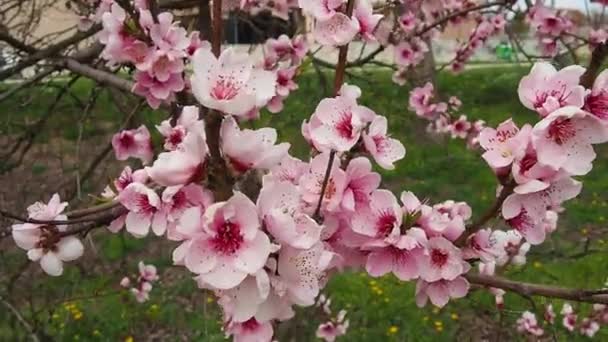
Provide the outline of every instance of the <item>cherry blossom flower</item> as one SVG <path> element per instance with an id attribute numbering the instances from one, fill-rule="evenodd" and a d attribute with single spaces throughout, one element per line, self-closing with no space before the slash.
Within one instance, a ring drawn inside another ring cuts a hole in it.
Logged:
<path id="1" fill-rule="evenodd" d="M 593 85 L 591 92 L 586 96 L 585 102 L 584 109 L 590 113 L 594 115 L 603 121 L 603 123 L 608 124 L 608 71 L 604 70 L 596 79 Z"/>
<path id="2" fill-rule="evenodd" d="M 600 327 L 599 323 L 589 318 L 584 318 L 581 323 L 580 326 L 580 333 L 590 338 L 593 338 L 598 331 L 599 331 Z"/>
<path id="3" fill-rule="evenodd" d="M 470 286 L 468 281 L 463 277 L 457 277 L 452 280 L 441 280 L 429 283 L 421 279 L 416 283 L 416 304 L 420 307 L 424 307 L 429 299 L 433 305 L 441 308 L 447 304 L 450 298 L 460 298 L 465 297 L 468 292 Z"/>
<path id="4" fill-rule="evenodd" d="M 406 32 L 410 32 L 411 31 L 416 27 L 418 20 L 414 13 L 410 12 L 412 11 L 408 11 L 404 13 L 399 17 L 399 24 L 402 29 Z"/>
<path id="5" fill-rule="evenodd" d="M 353 212 L 368 205 L 372 191 L 376 190 L 380 184 L 381 178 L 379 174 L 372 171 L 372 166 L 370 161 L 366 158 L 362 157 L 358 157 L 350 161 L 346 169 L 346 184 L 341 205 L 343 209 L 348 211 Z"/>
<path id="6" fill-rule="evenodd" d="M 235 171 L 239 173 L 243 173 L 251 169 L 268 169 L 278 164 L 287 154 L 290 147 L 290 143 L 283 143 L 276 145 L 277 133 L 275 129 L 269 128 L 263 128 L 258 130 L 240 129 L 233 117 L 226 117 L 222 122 L 220 134 L 221 138 L 221 149 L 225 157 Z M 245 140 L 248 144 L 242 144 Z"/>
<path id="7" fill-rule="evenodd" d="M 529 311 L 525 311 L 520 318 L 517 319 L 517 331 L 521 333 L 527 333 L 538 337 L 543 335 L 544 331 L 538 323 L 535 314 Z"/>
<path id="8" fill-rule="evenodd" d="M 267 301 L 272 290 L 269 276 L 266 271 L 262 269 L 253 276 L 247 276 L 239 285 L 232 289 L 228 290 L 216 291 L 219 296 L 218 302 L 221 306 L 226 316 L 229 316 L 231 321 L 240 323 L 245 322 L 257 316 L 257 313 L 262 311 L 265 302 Z"/>
<path id="9" fill-rule="evenodd" d="M 163 12 L 157 15 L 158 23 L 153 24 L 150 30 L 150 37 L 153 42 L 163 54 L 167 56 L 169 60 L 173 60 L 184 57 L 186 55 L 185 51 L 190 46 L 190 40 L 187 36 L 186 30 L 173 21 L 173 15 L 169 12 Z"/>
<path id="10" fill-rule="evenodd" d="M 521 79 L 518 89 L 518 93 L 521 103 L 526 107 L 539 113 L 542 117 L 546 116 L 560 108 L 568 106 L 574 106 L 580 109 L 584 104 L 585 88 L 579 85 L 580 78 L 585 71 L 585 68 L 576 65 L 567 67 L 557 71 L 551 64 L 542 62 L 534 65 L 528 75 Z"/>
<path id="11" fill-rule="evenodd" d="M 254 317 L 249 320 L 241 323 L 232 322 L 228 323 L 225 329 L 228 336 L 233 336 L 233 342 L 264 342 L 271 341 L 274 333 L 271 322 L 258 322 Z"/>
<path id="12" fill-rule="evenodd" d="M 334 342 L 337 337 L 345 335 L 349 326 L 349 320 L 343 321 L 343 316 L 341 321 L 339 318 L 337 322 L 330 321 L 320 324 L 316 331 L 316 337 L 321 339 L 327 342 Z"/>
<path id="13" fill-rule="evenodd" d="M 278 263 L 278 273 L 280 276 L 279 280 L 283 286 L 289 299 L 294 303 L 301 306 L 308 306 L 313 305 L 321 287 L 320 281 L 324 278 L 325 271 L 330 264 L 334 256 L 334 253 L 327 251 L 322 243 L 318 243 L 309 249 L 304 250 L 296 249 L 286 246 L 282 247 L 279 252 Z"/>
<path id="14" fill-rule="evenodd" d="M 545 308 L 544 316 L 544 320 L 548 323 L 550 324 L 554 324 L 556 316 L 555 312 L 554 311 L 553 306 L 552 304 L 548 304 Z"/>
<path id="15" fill-rule="evenodd" d="M 571 332 L 575 330 L 577 321 L 577 316 L 572 307 L 569 303 L 564 303 L 561 312 L 560 312 L 563 316 L 562 324 L 567 330 Z"/>
<path id="16" fill-rule="evenodd" d="M 314 113 L 310 125 L 310 137 L 316 147 L 322 151 L 333 150 L 341 152 L 350 150 L 358 141 L 364 124 L 369 118 L 374 116 L 373 112 L 366 107 L 358 105 L 355 99 L 349 96 L 340 96 L 333 98 L 328 98 L 321 100 Z"/>
<path id="17" fill-rule="evenodd" d="M 404 158 L 407 150 L 399 140 L 389 137 L 387 133 L 387 121 L 386 117 L 377 115 L 373 120 L 369 126 L 368 131 L 363 133 L 363 140 L 365 148 L 379 165 L 385 169 L 390 170 L 394 169 L 394 163 Z"/>
<path id="18" fill-rule="evenodd" d="M 140 278 L 148 282 L 153 282 L 159 280 L 159 276 L 158 276 L 156 267 L 154 265 L 150 264 L 146 265 L 143 261 L 139 261 L 138 266 L 139 274 Z"/>
<path id="19" fill-rule="evenodd" d="M 346 1 L 342 0 L 298 0 L 299 7 L 306 13 L 310 14 L 318 20 L 327 20 L 335 16 L 339 12 L 335 11 Z"/>
<path id="20" fill-rule="evenodd" d="M 534 126 L 532 133 L 532 141 L 538 155 L 539 162 L 557 169 L 561 168 L 574 175 L 584 175 L 592 169 L 592 161 L 597 157 L 591 144 L 598 144 L 608 141 L 608 127 L 602 124 L 596 116 L 591 115 L 576 107 L 565 107 L 546 117 Z"/>
<path id="21" fill-rule="evenodd" d="M 288 182 L 298 186 L 300 178 L 308 171 L 308 164 L 296 158 L 289 155 L 286 155 L 278 164 L 270 168 L 270 173 L 263 176 L 263 185 L 269 185 L 275 182 Z"/>
<path id="22" fill-rule="evenodd" d="M 185 266 L 192 272 L 198 274 L 198 279 L 213 288 L 222 289 L 229 289 L 235 287 L 245 279 L 248 274 L 254 274 L 264 266 L 271 249 L 270 242 L 267 235 L 261 231 L 255 204 L 240 192 L 236 192 L 228 201 L 215 203 L 206 209 L 201 223 L 201 217 L 193 216 L 190 225 L 203 227 L 204 233 L 194 239 L 190 245 L 185 255 Z"/>
<path id="23" fill-rule="evenodd" d="M 337 13 L 328 19 L 316 23 L 313 33 L 315 39 L 319 44 L 329 46 L 340 46 L 345 45 L 352 41 L 360 30 L 360 25 L 358 20 L 354 18 L 350 18 L 346 15 L 342 13 Z"/>
<path id="24" fill-rule="evenodd" d="M 152 289 L 152 285 L 148 282 L 142 282 L 136 287 L 132 287 L 130 290 L 131 292 L 135 297 L 136 301 L 139 303 L 143 303 L 149 300 L 149 293 L 150 293 Z"/>
<path id="25" fill-rule="evenodd" d="M 200 135 L 203 140 L 206 140 L 205 126 L 204 121 L 199 119 L 199 109 L 195 106 L 185 106 L 176 121 L 175 125 L 171 125 L 170 119 L 161 122 L 161 124 L 156 126 L 157 130 L 165 137 L 164 149 L 171 151 L 181 147 L 184 140 L 187 134 L 192 133 Z"/>
<path id="26" fill-rule="evenodd" d="M 152 160 L 153 156 L 152 144 L 150 134 L 146 126 L 142 125 L 139 128 L 130 130 L 124 130 L 117 133 L 112 137 L 112 144 L 115 154 L 117 160 L 125 160 L 131 157 L 138 158 L 145 164 L 149 163 Z"/>
<path id="27" fill-rule="evenodd" d="M 530 135 L 531 127 L 530 125 L 523 126 L 521 132 L 512 120 L 508 119 L 500 124 L 496 129 L 489 127 L 484 128 L 479 135 L 479 142 L 482 148 L 486 151 L 482 156 L 493 169 L 499 170 L 508 166 L 513 162 L 516 154 L 526 146 Z"/>
<path id="28" fill-rule="evenodd" d="M 311 217 L 300 211 L 302 205 L 299 192 L 296 186 L 290 183 L 274 183 L 270 185 L 263 187 L 258 198 L 257 205 L 260 217 L 264 223 L 269 233 L 276 238 L 279 243 L 283 244 L 287 244 L 295 248 L 304 249 L 310 248 L 319 241 L 322 227 L 315 222 Z"/>
<path id="29" fill-rule="evenodd" d="M 248 55 L 239 53 L 231 48 L 224 50 L 219 58 L 215 57 L 208 48 L 199 48 L 192 57 L 194 73 L 191 79 L 192 91 L 199 102 L 206 107 L 218 110 L 227 114 L 237 115 L 245 115 L 255 107 L 262 107 L 275 95 L 276 75 L 271 72 L 254 68 Z"/>
<path id="30" fill-rule="evenodd" d="M 60 276 L 63 272 L 63 263 L 75 260 L 82 256 L 84 249 L 82 242 L 77 238 L 70 235 L 64 236 L 60 235 L 68 230 L 66 225 L 51 225 L 28 223 L 16 224 L 11 227 L 11 234 L 17 246 L 27 251 L 27 255 L 30 260 L 39 263 L 44 272 L 52 276 Z M 38 201 L 27 208 L 28 214 L 28 218 L 39 220 L 67 220 L 67 215 L 61 214 L 67 206 L 67 202 L 60 202 L 60 198 L 58 194 L 54 194 L 47 204 Z"/>
<path id="31" fill-rule="evenodd" d="M 170 101 L 176 92 L 182 91 L 185 87 L 185 84 L 181 73 L 170 74 L 167 80 L 161 81 L 151 75 L 147 72 L 137 72 L 134 77 L 136 82 L 133 87 L 132 91 L 136 94 L 145 97 L 148 103 L 152 108 L 157 109 L 161 103 Z"/>
<path id="32" fill-rule="evenodd" d="M 145 237 L 148 233 L 151 225 L 156 232 L 159 230 L 155 228 L 159 223 L 162 218 L 160 211 L 161 207 L 160 199 L 156 192 L 143 184 L 134 182 L 130 184 L 118 195 L 117 199 L 129 212 L 126 217 L 125 225 L 127 231 L 137 238 Z"/>
<path id="33" fill-rule="evenodd" d="M 447 109 L 447 104 L 443 103 L 438 103 L 434 104 L 430 102 L 433 97 L 434 87 L 432 83 L 428 82 L 425 86 L 413 89 L 410 93 L 409 103 L 410 109 L 414 110 L 416 114 L 420 117 L 430 119 L 434 119 L 438 113 L 444 113 Z"/>
<path id="34" fill-rule="evenodd" d="M 420 267 L 420 278 L 427 282 L 435 282 L 442 279 L 447 280 L 454 280 L 460 275 L 468 271 L 468 265 L 463 261 L 461 251 L 445 238 L 441 237 L 432 237 L 428 243 L 428 253 L 423 255 Z"/>
<path id="35" fill-rule="evenodd" d="M 187 134 L 182 143 L 182 148 L 173 151 L 161 153 L 151 167 L 146 167 L 146 170 L 152 180 L 160 185 L 167 186 L 171 186 L 185 184 L 198 180 L 203 174 L 205 167 L 205 160 L 208 152 L 206 143 L 200 135 L 196 134 Z"/>
<path id="36" fill-rule="evenodd" d="M 276 91 L 278 95 L 284 97 L 288 96 L 291 91 L 298 89 L 298 85 L 293 81 L 293 79 L 297 71 L 297 66 L 293 66 L 288 68 L 282 69 L 277 70 L 277 86 Z"/>
<path id="37" fill-rule="evenodd" d="M 301 177 L 299 183 L 302 194 L 302 199 L 311 206 L 316 206 L 320 198 L 323 182 L 329 162 L 329 153 L 322 153 L 312 159 L 309 165 L 308 171 Z M 344 171 L 340 169 L 338 161 L 334 160 L 322 201 L 322 209 L 329 211 L 339 211 L 346 185 L 346 175 Z"/>
<path id="38" fill-rule="evenodd" d="M 460 138 L 465 139 L 469 134 L 470 128 L 471 130 L 472 125 L 468 120 L 466 116 L 467 115 L 461 115 L 460 117 L 451 124 L 450 124 L 449 128 L 452 138 Z"/>
<path id="39" fill-rule="evenodd" d="M 357 0 L 355 6 L 353 13 L 353 17 L 358 21 L 359 25 L 359 33 L 364 41 L 370 42 L 375 40 L 373 33 L 377 26 L 379 21 L 382 19 L 383 15 L 379 14 L 373 14 L 373 8 L 370 0 Z"/>

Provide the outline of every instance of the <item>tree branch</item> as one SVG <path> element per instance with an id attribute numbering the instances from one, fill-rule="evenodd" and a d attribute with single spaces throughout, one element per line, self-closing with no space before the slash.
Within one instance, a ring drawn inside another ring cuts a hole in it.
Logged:
<path id="1" fill-rule="evenodd" d="M 466 274 L 465 277 L 469 282 L 486 287 L 498 288 L 511 291 L 524 296 L 538 296 L 582 302 L 608 304 L 608 291 L 605 289 L 590 290 L 586 289 L 575 289 L 529 283 L 510 280 L 501 277 L 476 274 Z"/>

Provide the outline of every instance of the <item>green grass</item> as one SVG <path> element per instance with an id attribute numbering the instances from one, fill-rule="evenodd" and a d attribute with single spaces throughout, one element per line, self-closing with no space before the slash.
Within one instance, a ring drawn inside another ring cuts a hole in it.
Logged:
<path id="1" fill-rule="evenodd" d="M 155 243 L 153 239 L 137 240 L 124 236 L 97 236 L 98 256 L 88 259 L 98 264 L 94 269 L 69 265 L 65 276 L 55 279 L 40 277 L 16 291 L 22 296 L 18 303 L 27 318 L 35 318 L 44 331 L 58 340 L 123 340 L 130 336 L 143 337 L 153 332 L 166 334 L 168 340 L 177 340 L 183 335 L 192 340 L 207 341 L 223 340 L 218 315 L 211 297 L 196 288 L 185 270 L 170 265 L 171 246 Z M 488 337 L 483 332 L 499 333 L 505 338 L 515 339 L 513 324 L 521 311 L 531 309 L 529 301 L 512 294 L 506 295 L 506 308 L 501 314 L 493 307 L 493 297 L 484 291 L 475 291 L 466 299 L 453 302 L 441 310 L 430 308 L 418 309 L 414 302 L 414 283 L 399 283 L 394 277 L 374 279 L 360 273 L 345 273 L 333 277 L 325 291 L 332 297 L 334 310 L 347 309 L 351 327 L 345 341 L 448 341 L 458 338 Z M 496 182 L 491 171 L 475 151 L 467 150 L 463 141 L 431 138 L 424 131 L 425 124 L 407 109 L 409 89 L 393 86 L 388 72 L 361 72 L 348 82 L 361 86 L 364 95 L 359 102 L 388 117 L 390 133 L 406 145 L 407 154 L 394 171 L 377 170 L 383 174 L 383 185 L 398 193 L 407 189 L 435 203 L 449 199 L 468 202 L 479 216 L 493 201 Z M 515 279 L 565 286 L 598 288 L 602 286 L 607 277 L 608 256 L 602 239 L 606 228 L 608 181 L 608 149 L 600 146 L 594 170 L 584 178 L 584 188 L 581 197 L 567 204 L 567 210 L 560 218 L 559 231 L 547 243 L 529 253 L 529 263 L 523 267 L 509 267 L 507 275 Z M 512 116 L 518 124 L 537 121 L 537 117 L 519 104 L 516 92 L 518 81 L 528 70 L 516 67 L 471 70 L 457 77 L 445 72 L 439 76 L 439 87 L 443 95 L 456 95 L 464 102 L 462 112 L 472 119 L 482 119 L 493 126 Z M 249 124 L 252 128 L 270 124 L 278 129 L 281 140 L 292 142 L 291 154 L 307 159 L 308 148 L 300 134 L 301 121 L 309 117 L 316 105 L 325 95 L 317 77 L 312 72 L 301 76 L 300 88 L 290 96 L 282 113 L 275 115 L 265 113 L 260 121 Z M 13 134 L 42 115 L 55 96 L 56 88 L 40 88 L 37 100 L 26 106 L 18 106 L 29 94 L 19 94 L 7 106 L 8 110 L 1 117 L 0 134 Z M 158 264 L 164 279 L 153 289 L 151 301 L 138 306 L 129 295 L 115 292 L 121 276 L 134 272 L 140 259 Z M 69 98 L 58 106 L 48 126 L 36 142 L 44 144 L 57 135 L 74 142 L 79 134 L 78 120 L 83 113 Z M 85 136 L 105 136 L 120 126 L 120 116 L 108 92 L 102 92 L 98 105 L 90 114 L 82 128 Z M 278 330 L 285 335 L 297 331 L 298 341 L 314 340 L 314 331 L 319 322 L 309 311 L 300 310 L 296 319 Z M 0 310 L 0 340 L 17 339 L 19 326 Z M 7 270 L 14 271 L 24 259 L 22 252 L 12 251 L 5 256 Z M 146 110 L 138 117 L 150 127 L 162 117 L 163 113 Z M 78 81 L 73 93 L 85 100 L 92 85 L 88 81 Z M 558 340 L 583 339 L 558 327 L 556 334 Z M 30 293 L 38 307 L 46 307 L 42 312 L 32 312 L 25 299 Z M 31 173 L 45 173 L 45 165 L 39 163 L 32 166 Z M 579 256 L 586 238 L 590 239 L 590 253 Z M 88 297 L 65 304 L 52 298 Z M 537 310 L 548 301 L 537 297 Z M 602 331 L 598 339 L 608 339 L 608 334 Z M 589 305 L 580 305 L 582 312 L 589 311 Z M 558 311 L 562 301 L 552 301 Z"/>

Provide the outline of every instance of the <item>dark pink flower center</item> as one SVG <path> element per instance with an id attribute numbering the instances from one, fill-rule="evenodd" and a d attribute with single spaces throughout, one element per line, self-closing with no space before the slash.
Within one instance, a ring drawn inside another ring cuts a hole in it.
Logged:
<path id="1" fill-rule="evenodd" d="M 505 221 L 512 227 L 520 232 L 524 233 L 533 227 L 534 223 L 529 215 L 525 209 L 522 209 L 522 210 L 519 215 Z"/>
<path id="2" fill-rule="evenodd" d="M 432 249 L 431 254 L 431 261 L 434 266 L 439 267 L 443 267 L 447 262 L 449 255 L 445 252 L 439 249 Z"/>
<path id="3" fill-rule="evenodd" d="M 177 129 L 173 129 L 167 139 L 170 145 L 175 146 L 177 146 L 182 143 L 185 133 L 183 130 Z"/>
<path id="4" fill-rule="evenodd" d="M 348 112 L 343 112 L 341 116 L 339 121 L 337 123 L 335 128 L 340 136 L 344 138 L 349 139 L 353 137 L 354 129 L 354 128 L 351 121 L 352 117 L 352 113 Z"/>
<path id="5" fill-rule="evenodd" d="M 257 330 L 260 324 L 259 323 L 255 318 L 252 318 L 242 323 L 242 328 L 245 330 L 249 331 L 253 331 Z"/>
<path id="6" fill-rule="evenodd" d="M 550 124 L 547 133 L 548 137 L 554 141 L 559 145 L 561 145 L 565 143 L 572 138 L 576 136 L 576 129 L 571 119 L 557 119 Z"/>
<path id="7" fill-rule="evenodd" d="M 601 91 L 600 93 L 595 95 L 591 95 L 586 98 L 585 109 L 593 114 L 599 118 L 604 120 L 608 120 L 608 91 Z"/>
<path id="8" fill-rule="evenodd" d="M 211 91 L 211 95 L 214 99 L 219 100 L 228 100 L 232 99 L 238 95 L 240 88 L 239 84 L 230 79 L 220 78 L 212 89 Z"/>
<path id="9" fill-rule="evenodd" d="M 529 153 L 524 156 L 520 162 L 520 168 L 522 173 L 524 173 L 530 170 L 533 166 L 537 164 L 537 158 L 536 154 Z"/>
<path id="10" fill-rule="evenodd" d="M 136 200 L 141 213 L 149 214 L 153 214 L 157 211 L 156 207 L 152 206 L 150 202 L 149 201 L 148 196 L 144 194 L 138 194 Z"/>
<path id="11" fill-rule="evenodd" d="M 120 135 L 119 141 L 121 146 L 128 149 L 129 148 L 133 147 L 135 144 L 135 140 L 133 135 L 129 133 L 124 133 Z"/>
<path id="12" fill-rule="evenodd" d="M 380 215 L 376 223 L 376 227 L 378 235 L 384 237 L 390 234 L 397 220 L 393 213 L 384 211 Z"/>
<path id="13" fill-rule="evenodd" d="M 215 251 L 221 253 L 225 255 L 231 255 L 238 251 L 242 244 L 244 240 L 240 230 L 240 226 L 236 223 L 227 220 L 219 222 L 216 229 L 217 234 L 212 240 L 213 247 Z"/>

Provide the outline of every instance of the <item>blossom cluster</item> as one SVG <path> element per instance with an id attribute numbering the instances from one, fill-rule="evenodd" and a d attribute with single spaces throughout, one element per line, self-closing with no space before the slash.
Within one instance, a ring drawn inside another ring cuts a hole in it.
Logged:
<path id="1" fill-rule="evenodd" d="M 149 300 L 149 295 L 152 289 L 152 284 L 159 280 L 156 267 L 150 264 L 146 265 L 142 260 L 138 264 L 138 269 L 139 273 L 133 282 L 129 277 L 124 277 L 120 282 L 120 286 L 124 288 L 128 288 L 135 298 L 138 303 L 142 303 Z"/>
<path id="2" fill-rule="evenodd" d="M 602 325 L 608 324 L 608 308 L 603 304 L 594 304 L 588 315 L 580 320 L 578 315 L 570 303 L 564 303 L 560 312 L 562 316 L 561 323 L 564 329 L 570 333 L 579 333 L 584 336 L 591 338 L 598 332 Z M 525 311 L 517 321 L 517 331 L 521 333 L 537 337 L 544 336 L 545 332 L 542 325 L 551 327 L 556 325 L 556 321 L 557 315 L 554 310 L 552 304 L 548 304 L 544 310 L 542 322 L 538 322 L 535 314 L 529 311 Z"/>
<path id="3" fill-rule="evenodd" d="M 573 37 L 566 35 L 574 30 L 575 25 L 569 17 L 560 11 L 545 6 L 542 1 L 537 1 L 533 7 L 528 12 L 526 18 L 532 28 L 534 28 L 542 54 L 548 56 L 555 56 L 559 51 L 559 43 L 561 39 L 564 44 L 572 41 Z"/>
<path id="4" fill-rule="evenodd" d="M 468 38 L 457 50 L 454 58 L 451 64 L 451 70 L 456 73 L 462 71 L 467 61 L 474 55 L 475 51 L 484 45 L 484 44 L 491 36 L 499 34 L 503 31 L 506 25 L 506 21 L 503 15 L 497 15 L 492 17 L 486 17 L 479 19 L 479 22 L 473 30 Z"/>
<path id="5" fill-rule="evenodd" d="M 346 0 L 299 0 L 299 7 L 307 14 L 311 15 L 316 21 L 313 31 L 313 35 L 319 44 L 327 46 L 341 46 L 347 44 L 358 36 L 363 40 L 368 42 L 375 40 L 374 32 L 383 15 L 373 13 L 373 7 L 370 0 L 357 0 L 351 17 L 342 10 L 346 5 Z"/>
<path id="6" fill-rule="evenodd" d="M 347 310 L 340 310 L 336 316 L 332 318 L 331 303 L 331 299 L 326 297 L 322 294 L 321 294 L 316 304 L 321 310 L 322 315 L 330 318 L 325 322 L 320 324 L 317 329 L 315 336 L 327 342 L 334 342 L 337 337 L 345 335 L 349 326 L 349 320 L 346 319 Z"/>
<path id="7" fill-rule="evenodd" d="M 467 116 L 463 114 L 459 115 L 456 113 L 460 110 L 462 103 L 459 98 L 453 96 L 449 98 L 448 102 L 438 102 L 434 97 L 434 87 L 432 83 L 428 82 L 425 86 L 415 88 L 410 92 L 409 103 L 409 107 L 417 116 L 426 120 L 431 121 L 427 127 L 427 132 L 438 134 L 449 134 L 453 139 L 457 138 L 464 139 L 470 148 L 478 146 L 478 140 L 479 134 L 485 127 L 485 123 L 482 119 L 472 122 L 468 120 Z"/>

